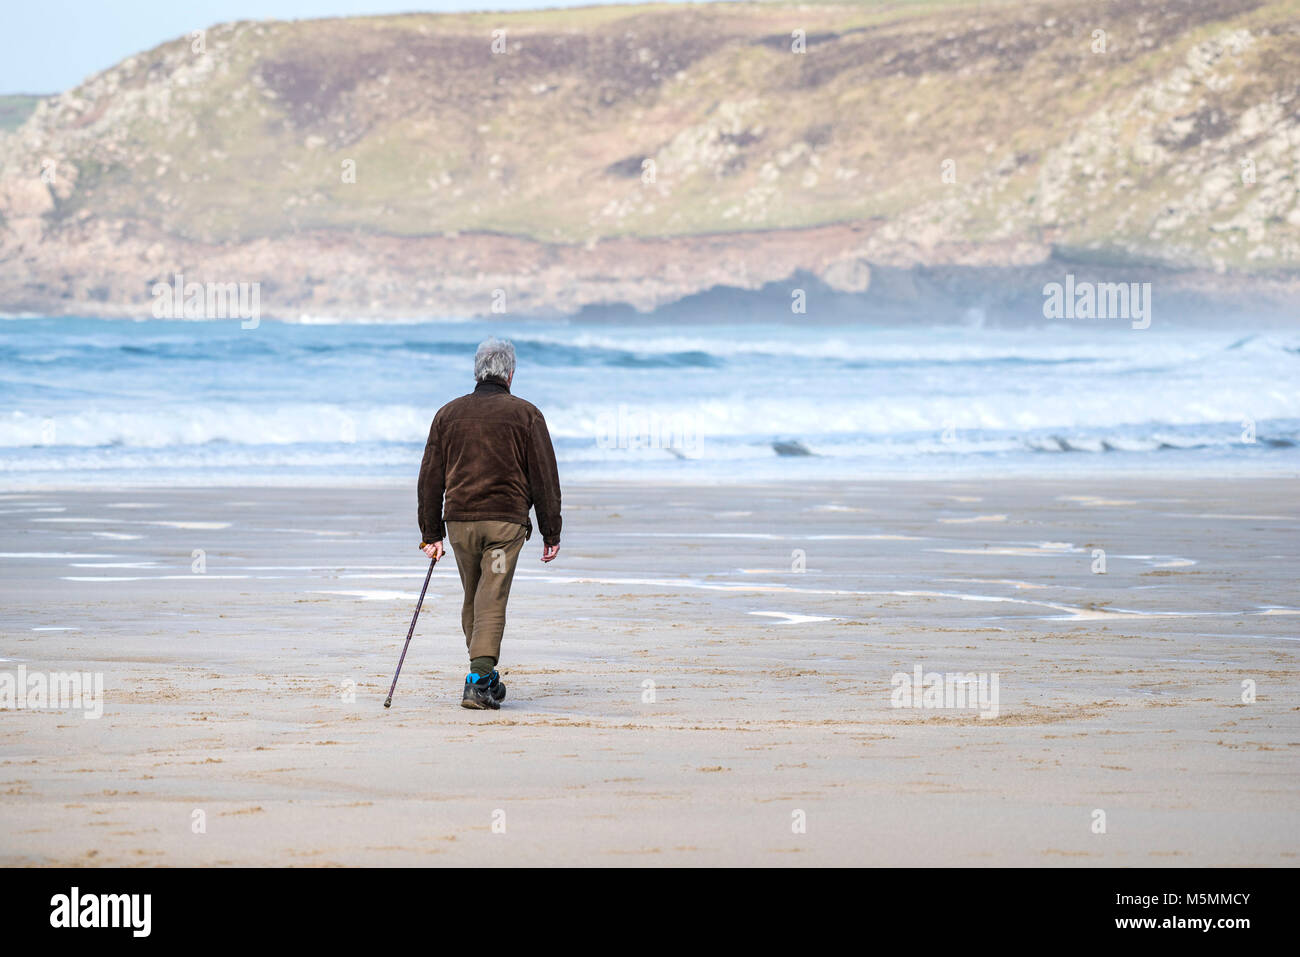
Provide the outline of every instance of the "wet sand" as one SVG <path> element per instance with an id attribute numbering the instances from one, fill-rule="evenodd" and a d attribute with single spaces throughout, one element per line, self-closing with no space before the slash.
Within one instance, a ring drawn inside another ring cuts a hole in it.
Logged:
<path id="1" fill-rule="evenodd" d="M 465 665 L 458 578 L 450 559 L 436 569 L 391 711 L 381 708 L 427 564 L 416 550 L 413 492 L 393 489 L 165 489 L 41 492 L 0 495 L 0 671 L 103 673 L 103 718 L 87 720 L 74 710 L 9 709 L 0 714 L 0 865 L 360 865 L 471 864 L 487 853 L 499 864 L 1293 865 L 1300 861 L 1300 488 L 1294 479 L 1138 479 L 684 487 L 570 486 L 560 559 L 544 567 L 535 535 L 519 564 L 501 664 L 510 694 L 501 712 L 468 712 L 458 706 Z M 970 707 L 893 708 L 891 681 L 921 671 L 997 678 L 997 717 Z M 1257 699 L 1243 702 L 1243 681 L 1254 681 Z"/>

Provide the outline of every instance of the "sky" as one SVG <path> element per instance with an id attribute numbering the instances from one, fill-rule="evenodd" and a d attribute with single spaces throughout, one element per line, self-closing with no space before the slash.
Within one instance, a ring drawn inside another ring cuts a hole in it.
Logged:
<path id="1" fill-rule="evenodd" d="M 133 54 L 201 28 L 227 21 L 245 19 L 290 19 L 411 12 L 445 12 L 479 10 L 513 10 L 586 5 L 609 0 L 341 0 L 5 0 L 0 19 L 0 93 L 58 93 Z"/>

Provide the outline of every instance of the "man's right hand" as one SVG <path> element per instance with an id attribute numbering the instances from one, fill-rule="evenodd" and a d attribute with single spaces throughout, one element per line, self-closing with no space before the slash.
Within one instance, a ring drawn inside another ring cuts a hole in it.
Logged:
<path id="1" fill-rule="evenodd" d="M 422 545 L 422 549 L 426 555 L 432 559 L 441 560 L 444 552 L 442 541 L 440 540 L 435 542 Z"/>
<path id="2" fill-rule="evenodd" d="M 560 546 L 558 544 L 553 546 L 544 546 L 541 561 L 545 563 L 548 563 L 554 559 L 558 554 Z"/>

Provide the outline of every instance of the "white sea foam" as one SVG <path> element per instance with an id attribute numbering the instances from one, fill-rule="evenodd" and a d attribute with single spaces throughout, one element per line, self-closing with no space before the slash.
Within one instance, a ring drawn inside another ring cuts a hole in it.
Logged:
<path id="1" fill-rule="evenodd" d="M 66 559 L 114 558 L 113 554 L 97 553 L 47 552 L 1 552 L 0 559 L 38 559 L 43 558 Z"/>

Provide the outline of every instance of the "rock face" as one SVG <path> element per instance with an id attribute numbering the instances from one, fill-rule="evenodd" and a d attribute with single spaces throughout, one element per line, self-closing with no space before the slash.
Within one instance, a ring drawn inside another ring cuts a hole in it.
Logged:
<path id="1" fill-rule="evenodd" d="M 946 278 L 978 302 L 1019 274 L 1027 280 L 1072 264 L 1100 273 L 1156 268 L 1168 282 L 1209 298 L 1256 294 L 1286 308 L 1300 273 L 1300 26 L 1289 3 L 1245 0 L 1080 0 L 981 7 L 973 1 L 932 8 L 830 4 L 588 8 L 523 14 L 431 15 L 221 25 L 132 57 L 66 93 L 43 100 L 17 130 L 0 134 L 0 311 L 148 316 L 155 282 L 259 282 L 264 314 L 357 317 L 564 313 L 621 303 L 644 311 L 720 286 L 756 291 L 803 275 L 831 294 L 859 295 Z"/>

